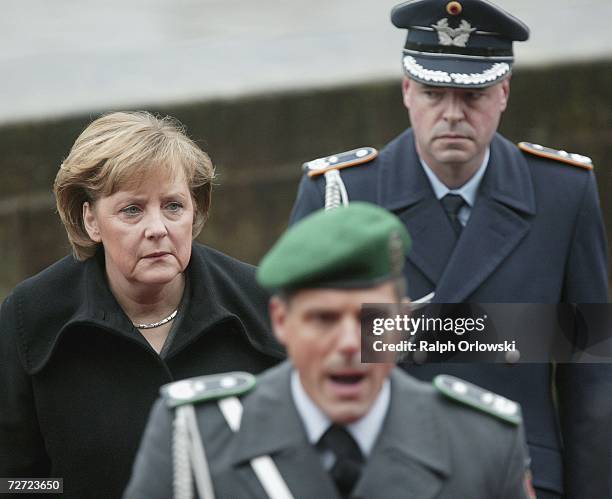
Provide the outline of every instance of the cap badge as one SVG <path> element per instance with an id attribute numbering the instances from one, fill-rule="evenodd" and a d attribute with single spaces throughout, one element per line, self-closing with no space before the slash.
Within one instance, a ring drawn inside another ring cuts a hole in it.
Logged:
<path id="1" fill-rule="evenodd" d="M 471 24 L 467 20 L 462 20 L 458 28 L 452 28 L 449 26 L 447 17 L 439 20 L 436 24 L 432 26 L 438 35 L 440 45 L 462 47 L 466 47 L 472 32 L 476 31 L 476 28 L 472 28 Z"/>
<path id="2" fill-rule="evenodd" d="M 446 6 L 446 10 L 449 15 L 457 16 L 457 15 L 461 14 L 462 10 L 462 4 L 456 1 L 450 1 Z"/>

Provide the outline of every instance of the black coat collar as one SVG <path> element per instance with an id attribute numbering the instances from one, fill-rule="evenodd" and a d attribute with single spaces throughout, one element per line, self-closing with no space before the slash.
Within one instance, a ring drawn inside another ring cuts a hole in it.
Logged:
<path id="1" fill-rule="evenodd" d="M 22 284 L 15 292 L 18 309 L 17 327 L 22 349 L 22 362 L 31 375 L 41 370 L 50 359 L 62 335 L 70 329 L 82 326 L 83 334 L 87 334 L 88 327 L 98 328 L 140 344 L 145 348 L 151 349 L 143 336 L 136 330 L 111 293 L 105 277 L 104 264 L 104 255 L 101 250 L 96 256 L 83 262 L 78 262 L 72 257 L 67 257 Z M 169 358 L 181 351 L 202 334 L 225 323 L 240 328 L 256 350 L 276 358 L 284 357 L 283 350 L 273 338 L 266 317 L 267 296 L 256 284 L 254 278 L 254 268 L 211 249 L 194 243 L 191 258 L 187 271 L 191 283 L 189 305 L 181 326 L 181 332 L 176 337 L 168 353 Z"/>

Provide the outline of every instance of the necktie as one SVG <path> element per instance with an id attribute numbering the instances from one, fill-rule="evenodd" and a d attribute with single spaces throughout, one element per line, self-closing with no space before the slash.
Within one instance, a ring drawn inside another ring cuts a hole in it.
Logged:
<path id="1" fill-rule="evenodd" d="M 446 194 L 441 200 L 442 205 L 457 236 L 461 234 L 463 227 L 458 218 L 459 211 L 466 203 L 461 195 L 453 194 Z"/>
<path id="2" fill-rule="evenodd" d="M 336 458 L 336 461 L 330 471 L 330 474 L 335 483 L 338 490 L 344 498 L 348 497 L 359 478 L 364 461 L 363 455 L 354 439 L 344 427 L 332 424 L 320 439 L 319 444 L 333 453 Z"/>

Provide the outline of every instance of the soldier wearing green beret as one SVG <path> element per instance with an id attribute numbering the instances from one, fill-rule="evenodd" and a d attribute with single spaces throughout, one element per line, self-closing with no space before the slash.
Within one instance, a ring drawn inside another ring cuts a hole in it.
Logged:
<path id="1" fill-rule="evenodd" d="M 287 231 L 262 261 L 256 277 L 262 286 L 273 292 L 269 309 L 275 335 L 286 348 L 290 360 L 256 378 L 242 372 L 197 378 L 166 385 L 153 411 L 124 498 L 129 499 L 194 497 L 245 498 L 368 498 L 509 499 L 530 498 L 526 450 L 518 405 L 456 378 L 441 376 L 432 385 L 419 382 L 395 368 L 393 362 L 362 364 L 360 320 L 363 302 L 393 306 L 404 299 L 403 260 L 411 241 L 401 221 L 381 207 L 356 202 L 345 208 L 316 212 Z"/>

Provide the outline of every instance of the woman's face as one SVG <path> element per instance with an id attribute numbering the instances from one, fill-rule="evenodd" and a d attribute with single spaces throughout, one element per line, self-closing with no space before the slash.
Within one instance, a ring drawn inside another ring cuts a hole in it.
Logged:
<path id="1" fill-rule="evenodd" d="M 86 229 L 92 241 L 103 243 L 106 262 L 106 272 L 112 287 L 123 288 L 127 285 L 161 285 L 169 283 L 184 271 L 190 259 L 194 213 L 194 207 L 188 184 L 183 176 L 172 179 L 161 173 L 150 176 L 124 190 L 119 190 L 111 195 L 99 199 L 94 204 L 84 203 L 83 214 Z"/>

